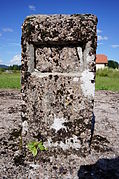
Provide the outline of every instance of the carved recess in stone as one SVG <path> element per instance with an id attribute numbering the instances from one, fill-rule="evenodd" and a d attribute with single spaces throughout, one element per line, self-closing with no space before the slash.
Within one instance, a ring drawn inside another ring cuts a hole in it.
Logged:
<path id="1" fill-rule="evenodd" d="M 51 16 L 41 15 L 33 16 L 27 18 L 24 23 L 22 29 L 22 96 L 24 102 L 22 106 L 22 114 L 23 126 L 22 133 L 24 142 L 34 139 L 43 140 L 44 144 L 48 149 L 47 153 L 47 157 L 57 154 L 58 158 L 63 160 L 63 154 L 81 155 L 87 151 L 91 135 L 91 125 L 93 113 L 93 105 L 95 86 L 94 79 L 95 81 L 95 62 L 97 38 L 96 33 L 97 18 L 92 15 L 55 15 Z"/>

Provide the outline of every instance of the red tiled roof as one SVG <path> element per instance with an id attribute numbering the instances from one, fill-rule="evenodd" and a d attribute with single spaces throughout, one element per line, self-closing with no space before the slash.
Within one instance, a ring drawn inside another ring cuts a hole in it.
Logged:
<path id="1" fill-rule="evenodd" d="M 96 54 L 96 64 L 107 64 L 108 62 L 107 56 L 106 56 L 102 54 L 98 54 L 97 56 Z"/>

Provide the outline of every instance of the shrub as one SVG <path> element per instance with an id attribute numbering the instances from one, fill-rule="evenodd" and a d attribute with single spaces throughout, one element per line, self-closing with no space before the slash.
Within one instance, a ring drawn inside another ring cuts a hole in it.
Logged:
<path id="1" fill-rule="evenodd" d="M 106 68 L 104 69 L 99 69 L 96 71 L 96 75 L 102 77 L 106 77 L 115 78 L 119 78 L 119 70 L 117 70 L 110 68 Z"/>

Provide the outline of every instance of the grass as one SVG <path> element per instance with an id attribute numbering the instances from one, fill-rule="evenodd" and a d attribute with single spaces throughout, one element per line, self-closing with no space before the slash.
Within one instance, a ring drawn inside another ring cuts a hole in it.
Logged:
<path id="1" fill-rule="evenodd" d="M 20 87 L 20 72 L 18 71 L 10 73 L 3 72 L 0 72 L 0 88 L 3 89 L 20 89 L 21 85 Z"/>
<path id="2" fill-rule="evenodd" d="M 118 91 L 119 93 L 119 72 L 118 70 L 110 69 L 107 68 L 102 70 L 97 70 L 96 75 L 96 90 L 103 90 Z"/>
<path id="3" fill-rule="evenodd" d="M 105 90 L 118 91 L 119 93 L 119 71 L 113 69 L 107 68 L 102 70 L 97 70 L 96 75 L 96 90 Z M 20 71 L 17 71 L 12 73 L 8 73 L 2 72 L 0 70 L 0 88 L 5 89 L 20 89 L 21 85 L 20 87 Z"/>

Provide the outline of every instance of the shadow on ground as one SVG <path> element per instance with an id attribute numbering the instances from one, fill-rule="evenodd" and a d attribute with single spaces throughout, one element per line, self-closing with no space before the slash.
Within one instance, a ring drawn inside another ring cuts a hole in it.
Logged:
<path id="1" fill-rule="evenodd" d="M 79 179 L 119 179 L 119 157 L 112 159 L 99 159 L 95 164 L 91 165 L 82 165 L 79 170 L 78 173 L 78 175 Z"/>

